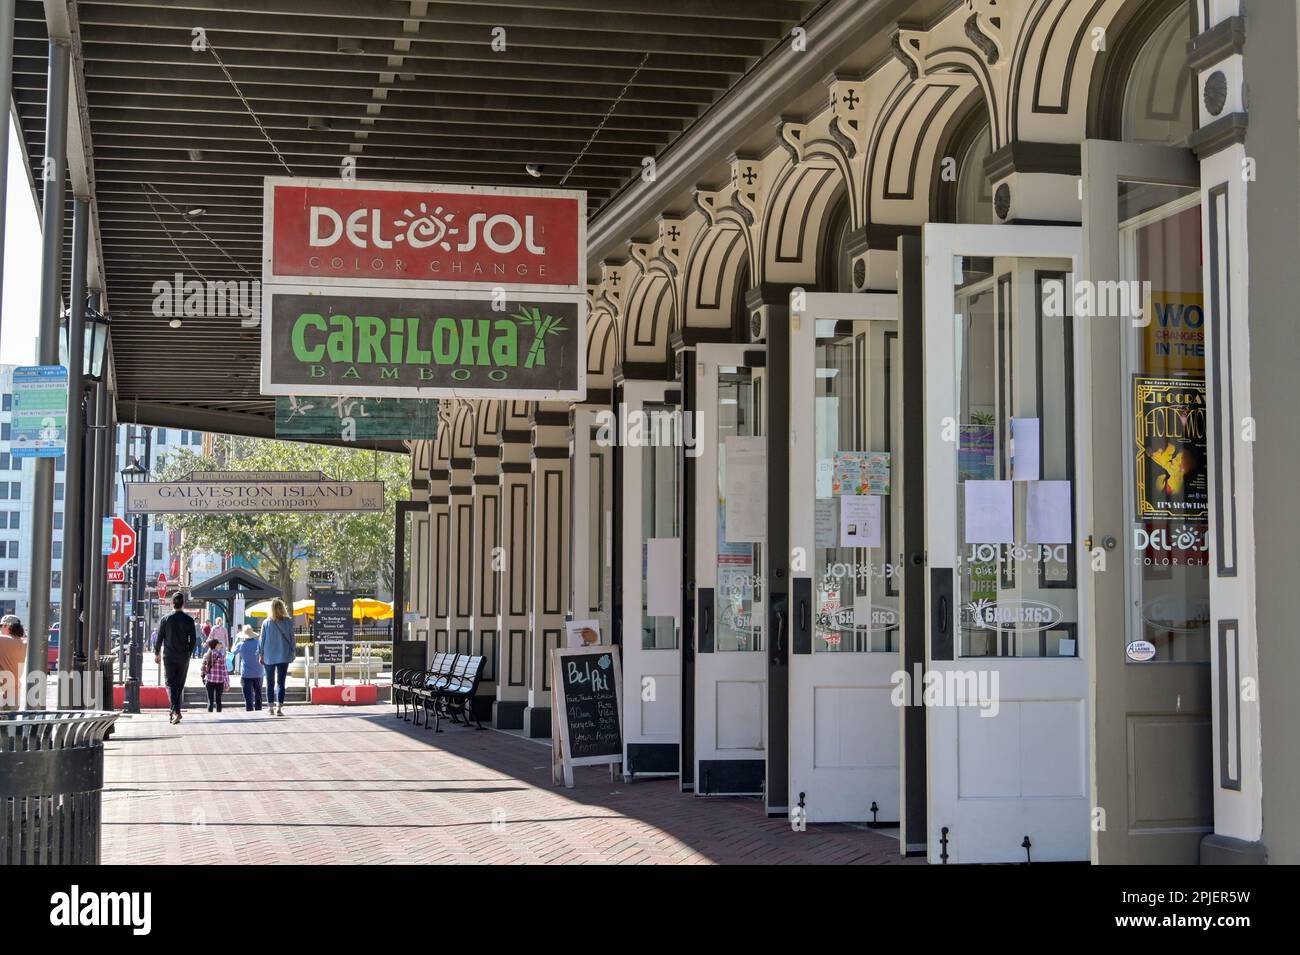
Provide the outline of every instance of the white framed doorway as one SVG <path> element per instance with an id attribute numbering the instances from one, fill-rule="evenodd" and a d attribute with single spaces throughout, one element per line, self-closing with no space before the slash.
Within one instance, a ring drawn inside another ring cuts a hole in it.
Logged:
<path id="1" fill-rule="evenodd" d="M 894 674 L 901 669 L 902 619 L 902 358 L 897 295 L 890 293 L 847 294 L 812 293 L 791 329 L 790 545 L 794 556 L 791 578 L 790 806 L 802 806 L 806 822 L 870 821 L 897 822 L 900 816 L 900 710 L 892 700 Z M 872 527 L 859 526 L 858 510 L 868 517 Z"/>
<path id="2" fill-rule="evenodd" d="M 764 368 L 749 365 L 747 355 L 761 354 L 764 347 L 701 342 L 695 349 L 696 400 L 694 406 L 701 452 L 696 462 L 694 577 L 696 596 L 693 698 L 694 748 L 694 789 L 697 795 L 752 795 L 762 793 L 766 778 L 767 722 L 767 610 L 764 575 L 767 506 Z"/>
<path id="3" fill-rule="evenodd" d="M 1086 647 L 1090 638 L 1090 569 L 1079 541 L 1081 497 L 1078 462 L 1090 420 L 1077 364 L 1083 357 L 1082 332 L 1069 304 L 1081 252 L 1081 229 L 1070 226 L 925 225 L 922 233 L 924 276 L 927 608 L 927 707 L 928 856 L 931 862 L 972 863 L 1086 860 L 1089 856 L 1089 688 Z"/>
<path id="4" fill-rule="evenodd" d="M 669 401 L 669 391 L 681 392 L 668 382 L 623 381 L 623 401 L 618 410 L 622 457 L 621 519 L 624 694 L 624 773 L 629 776 L 676 775 L 680 772 L 681 715 L 682 694 L 680 597 L 682 586 L 680 509 L 682 448 L 659 440 L 665 435 L 659 422 L 681 420 L 679 400 Z M 667 579 L 676 578 L 677 605 L 675 614 L 652 613 L 666 608 L 651 604 L 651 576 L 657 588 Z M 675 552 L 675 561 L 664 552 Z"/>

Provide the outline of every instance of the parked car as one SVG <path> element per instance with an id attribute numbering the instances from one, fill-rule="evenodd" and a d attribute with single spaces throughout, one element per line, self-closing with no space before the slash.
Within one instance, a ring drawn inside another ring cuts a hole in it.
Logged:
<path id="1" fill-rule="evenodd" d="M 56 622 L 49 628 L 48 637 L 47 664 L 50 669 L 57 668 L 59 647 L 59 623 Z"/>

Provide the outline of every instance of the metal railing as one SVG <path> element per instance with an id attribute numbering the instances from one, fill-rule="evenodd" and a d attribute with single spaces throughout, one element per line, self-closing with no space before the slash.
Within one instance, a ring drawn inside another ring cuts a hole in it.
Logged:
<path id="1" fill-rule="evenodd" d="M 391 646 L 391 638 L 369 640 L 356 640 L 337 643 L 331 646 L 354 647 L 352 660 L 345 663 L 331 663 L 321 661 L 317 652 L 318 644 L 310 643 L 306 645 L 305 670 L 306 682 L 313 688 L 319 685 L 321 668 L 334 667 L 346 681 L 349 675 L 349 670 L 354 671 L 361 685 L 374 682 L 374 677 L 382 675 L 385 669 L 391 667 L 391 661 L 386 661 L 378 654 L 374 652 L 379 646 Z"/>

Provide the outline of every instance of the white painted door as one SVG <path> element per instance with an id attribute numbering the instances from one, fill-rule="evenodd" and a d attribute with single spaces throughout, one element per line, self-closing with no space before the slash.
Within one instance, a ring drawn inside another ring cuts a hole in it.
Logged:
<path id="1" fill-rule="evenodd" d="M 669 385 L 663 382 L 625 381 L 619 433 L 627 437 L 622 450 L 622 531 L 624 706 L 624 772 L 633 775 L 678 775 L 681 723 L 681 678 L 680 617 L 682 578 L 679 520 L 680 450 L 670 439 L 686 433 L 672 423 L 682 421 L 680 408 L 664 401 Z M 674 613 L 662 613 L 666 608 L 660 600 L 666 587 L 676 596 Z M 652 582 L 656 600 L 650 605 Z"/>
<path id="2" fill-rule="evenodd" d="M 790 720 L 790 807 L 802 805 L 807 822 L 859 821 L 898 822 L 900 811 L 900 710 L 891 698 L 894 675 L 901 667 L 902 599 L 901 347 L 897 319 L 896 294 L 810 294 L 806 310 L 791 322 L 790 542 L 792 550 Z"/>
<path id="3" fill-rule="evenodd" d="M 763 583 L 767 503 L 765 488 L 766 442 L 763 425 L 763 369 L 747 367 L 744 354 L 762 350 L 760 346 L 699 344 L 696 351 L 698 432 L 701 436 L 696 499 L 695 792 L 700 795 L 760 793 L 766 775 L 766 606 Z"/>
<path id="4" fill-rule="evenodd" d="M 1082 335 L 1071 306 L 1082 241 L 1078 227 L 927 225 L 923 229 L 924 278 L 927 603 L 927 674 L 911 691 L 926 702 L 927 730 L 929 860 L 954 864 L 1089 859 L 1089 765 L 1087 643 L 1091 563 L 1080 541 L 1081 490 L 1077 450 L 1088 428 L 1087 405 L 1081 398 Z"/>

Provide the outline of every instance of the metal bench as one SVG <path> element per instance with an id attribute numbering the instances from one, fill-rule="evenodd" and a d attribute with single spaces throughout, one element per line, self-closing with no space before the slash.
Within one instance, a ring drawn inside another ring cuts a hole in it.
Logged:
<path id="1" fill-rule="evenodd" d="M 451 653 L 436 654 L 430 670 L 424 672 L 422 680 L 416 682 L 413 686 L 411 702 L 415 725 L 420 725 L 419 714 L 422 709 L 425 714 L 425 725 L 428 726 L 428 714 L 432 709 L 436 714 L 437 694 L 447 686 L 454 673 L 459 661 L 467 658 Z"/>
<path id="2" fill-rule="evenodd" d="M 485 656 L 461 656 L 457 661 L 449 678 L 441 688 L 434 692 L 432 709 L 435 716 L 435 730 L 441 733 L 440 724 L 441 718 L 446 717 L 455 723 L 460 716 L 467 728 L 472 717 L 477 729 L 483 730 L 480 720 L 473 714 L 473 702 L 480 683 L 485 665 Z"/>

